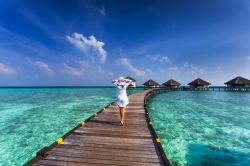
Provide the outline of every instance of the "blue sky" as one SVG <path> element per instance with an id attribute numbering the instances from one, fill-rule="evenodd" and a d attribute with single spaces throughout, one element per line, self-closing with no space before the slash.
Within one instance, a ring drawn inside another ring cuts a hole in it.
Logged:
<path id="1" fill-rule="evenodd" d="M 144 0 L 138 0 L 118 1 L 114 0 L 100 1 L 88 1 L 38 0 L 34 1 L 28 0 L 10 1 L 0 0 L 0 86 L 39 86 L 110 85 L 111 80 L 120 76 L 132 76 L 140 84 L 151 78 L 160 83 L 172 78 L 185 85 L 199 76 L 215 85 L 221 85 L 230 79 L 240 75 L 250 79 L 250 0 L 244 0 L 178 0 L 174 1 Z"/>

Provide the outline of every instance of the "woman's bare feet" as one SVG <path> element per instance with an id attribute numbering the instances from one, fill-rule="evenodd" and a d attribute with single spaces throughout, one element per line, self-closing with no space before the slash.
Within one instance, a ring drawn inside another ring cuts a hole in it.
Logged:
<path id="1" fill-rule="evenodd" d="M 122 127 L 124 124 L 124 122 L 122 120 L 121 123 Z"/>

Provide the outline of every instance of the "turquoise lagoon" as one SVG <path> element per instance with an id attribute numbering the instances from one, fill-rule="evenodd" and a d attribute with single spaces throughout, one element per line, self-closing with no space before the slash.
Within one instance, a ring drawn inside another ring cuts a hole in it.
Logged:
<path id="1" fill-rule="evenodd" d="M 61 136 L 94 113 L 98 111 L 109 103 L 115 100 L 115 94 L 116 92 L 114 88 L 0 88 L 0 161 L 0 165 L 22 165 L 35 156 L 36 152 L 45 146 L 48 146 Z M 134 90 L 128 90 L 129 94 L 143 89 L 136 89 Z"/>
<path id="2" fill-rule="evenodd" d="M 180 166 L 186 165 L 189 166 L 234 166 L 243 166 L 250 165 L 250 93 L 242 92 L 223 92 L 201 91 L 174 91 L 155 95 L 149 100 L 149 114 L 158 135 L 161 139 L 162 146 L 168 158 L 173 165 Z"/>

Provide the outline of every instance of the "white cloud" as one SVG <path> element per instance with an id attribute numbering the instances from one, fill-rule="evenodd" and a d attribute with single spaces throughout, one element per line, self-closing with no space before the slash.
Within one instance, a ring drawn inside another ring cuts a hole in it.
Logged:
<path id="1" fill-rule="evenodd" d="M 125 67 L 127 69 L 133 73 L 138 76 L 144 76 L 145 75 L 145 71 L 140 70 L 132 65 L 130 61 L 126 58 L 120 58 L 122 59 L 118 59 L 117 62 L 118 63 L 119 63 Z"/>
<path id="2" fill-rule="evenodd" d="M 9 67 L 2 63 L 0 63 L 0 72 L 7 75 L 15 74 L 18 72 L 16 70 L 10 67 Z"/>
<path id="3" fill-rule="evenodd" d="M 170 61 L 168 56 L 163 56 L 159 54 L 155 54 L 157 55 L 147 55 L 145 56 L 151 60 L 163 63 L 169 63 Z"/>
<path id="4" fill-rule="evenodd" d="M 103 49 L 104 44 L 103 42 L 96 40 L 96 38 L 92 35 L 87 38 L 81 34 L 79 33 L 74 33 L 73 36 L 67 36 L 68 41 L 74 45 L 77 48 L 83 52 L 87 54 L 98 55 L 100 59 L 100 62 L 103 63 L 106 61 L 107 56 L 107 52 Z"/>
<path id="5" fill-rule="evenodd" d="M 84 71 L 82 70 L 84 69 L 80 69 L 67 65 L 69 64 L 63 63 L 62 62 L 63 69 L 63 73 L 65 73 L 72 76 L 78 76 L 76 77 L 81 76 L 82 76 Z"/>
<path id="6" fill-rule="evenodd" d="M 55 71 L 51 69 L 49 65 L 44 62 L 40 61 L 35 61 L 34 64 L 43 71 L 49 75 L 54 75 L 55 73 Z"/>

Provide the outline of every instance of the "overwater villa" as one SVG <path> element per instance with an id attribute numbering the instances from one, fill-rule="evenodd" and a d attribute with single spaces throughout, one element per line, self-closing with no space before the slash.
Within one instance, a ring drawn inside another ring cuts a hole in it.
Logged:
<path id="1" fill-rule="evenodd" d="M 132 83 L 128 86 L 131 87 L 136 87 L 136 80 L 134 78 L 127 76 L 129 77 L 124 78 L 127 79 L 128 79 L 132 80 Z"/>
<path id="2" fill-rule="evenodd" d="M 239 76 L 223 84 L 227 85 L 227 87 L 234 88 L 245 88 L 250 87 L 250 80 L 247 79 L 240 76 Z"/>
<path id="3" fill-rule="evenodd" d="M 169 80 L 162 84 L 164 87 L 171 88 L 178 88 L 181 84 L 178 82 L 172 79 Z"/>
<path id="4" fill-rule="evenodd" d="M 144 83 L 142 84 L 146 87 L 159 87 L 160 85 L 158 83 L 151 79 L 150 79 Z"/>
<path id="5" fill-rule="evenodd" d="M 207 88 L 210 84 L 210 83 L 206 81 L 199 78 L 196 79 L 188 84 L 191 88 Z"/>

